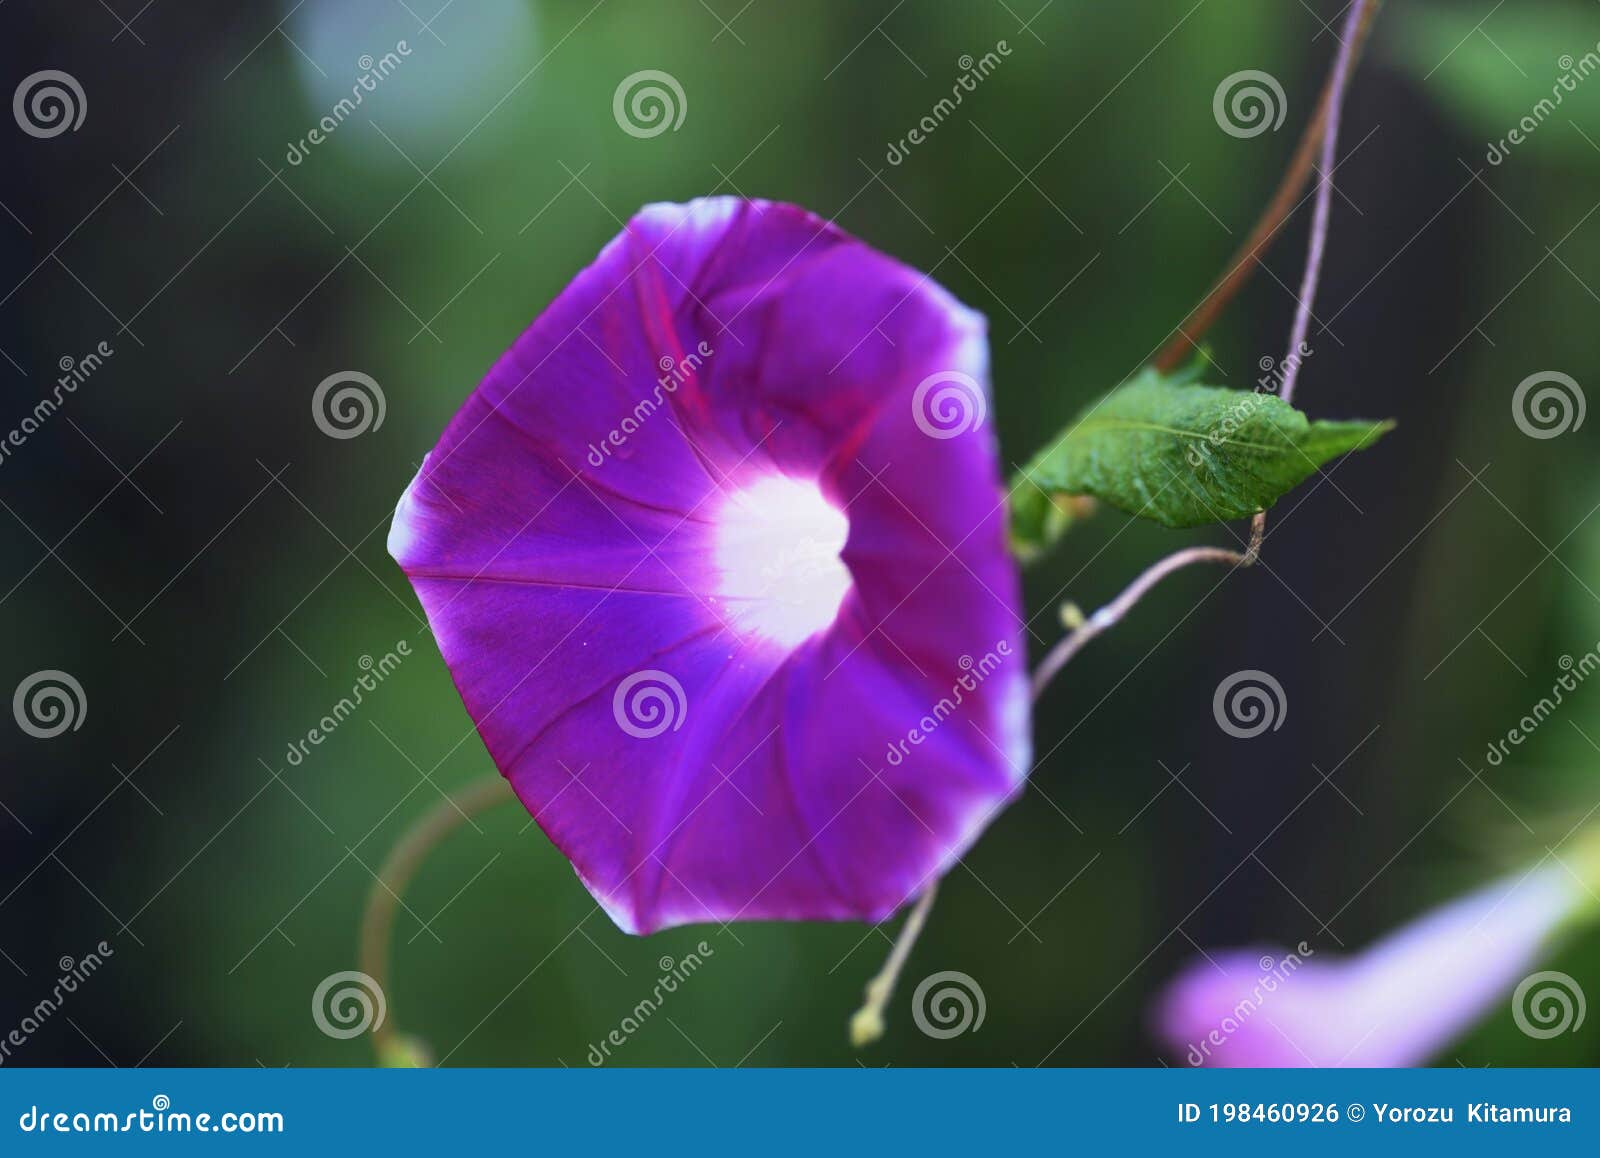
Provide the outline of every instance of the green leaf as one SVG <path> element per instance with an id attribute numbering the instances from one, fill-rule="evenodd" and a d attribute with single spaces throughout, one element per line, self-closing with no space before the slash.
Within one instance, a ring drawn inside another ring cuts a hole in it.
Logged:
<path id="1" fill-rule="evenodd" d="M 1011 535 L 1013 547 L 1024 559 L 1044 551 L 1070 525 L 1072 506 L 1066 497 L 1089 495 L 1125 511 L 1177 528 L 1247 517 L 1266 508 L 1332 458 L 1370 445 L 1394 426 L 1388 421 L 1312 421 L 1273 394 L 1183 384 L 1149 369 L 1082 412 L 1066 431 L 1026 466 L 1012 488 Z"/>

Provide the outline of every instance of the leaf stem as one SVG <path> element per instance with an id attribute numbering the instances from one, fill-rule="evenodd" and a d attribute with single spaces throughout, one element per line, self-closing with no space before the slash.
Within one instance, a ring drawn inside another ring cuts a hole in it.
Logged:
<path id="1" fill-rule="evenodd" d="M 1322 92 L 1315 114 L 1306 127 L 1278 187 L 1247 238 L 1229 260 L 1227 270 L 1157 354 L 1153 364 L 1164 373 L 1184 362 L 1199 340 L 1253 274 L 1261 254 L 1302 201 L 1297 200 L 1310 176 L 1318 145 L 1323 143 L 1330 113 L 1342 97 L 1342 86 L 1364 46 L 1381 0 L 1357 0 L 1345 25 L 1340 52 Z M 1329 178 L 1330 164 L 1324 162 L 1324 186 Z"/>
<path id="2" fill-rule="evenodd" d="M 1258 557 L 1264 529 L 1264 516 L 1259 514 L 1253 519 L 1250 542 L 1244 552 L 1217 547 L 1201 546 L 1188 548 L 1167 556 L 1146 569 L 1114 599 L 1096 611 L 1054 646 L 1037 668 L 1032 678 L 1033 695 L 1036 700 L 1060 671 L 1085 645 L 1120 621 L 1144 596 L 1167 576 L 1189 565 L 1201 563 L 1220 563 L 1231 567 L 1252 566 Z"/>
<path id="3" fill-rule="evenodd" d="M 382 865 L 368 897 L 360 931 L 359 968 L 373 979 L 381 992 L 388 994 L 390 949 L 395 916 L 403 892 L 431 851 L 458 827 L 493 806 L 516 799 L 503 776 L 497 772 L 463 787 L 442 801 L 409 828 Z M 390 1001 L 390 1015 L 372 1031 L 373 1043 L 381 1065 L 424 1065 L 425 1049 L 399 1032 Z"/>

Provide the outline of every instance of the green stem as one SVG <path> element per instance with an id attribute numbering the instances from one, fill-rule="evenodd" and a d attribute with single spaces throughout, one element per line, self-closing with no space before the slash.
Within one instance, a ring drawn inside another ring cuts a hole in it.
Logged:
<path id="1" fill-rule="evenodd" d="M 390 994 L 389 975 L 390 948 L 396 912 L 403 892 L 431 851 L 458 827 L 493 806 L 515 800 L 504 778 L 497 772 L 456 791 L 413 824 L 386 858 L 370 891 L 360 930 L 359 968 L 373 979 L 381 993 Z M 373 1043 L 380 1064 L 387 1066 L 415 1066 L 428 1064 L 426 1047 L 399 1032 L 391 1001 L 389 1015 L 372 1031 Z"/>
<path id="2" fill-rule="evenodd" d="M 876 1041 L 883 1035 L 885 1027 L 883 1013 L 911 951 L 924 926 L 937 894 L 938 882 L 934 880 L 921 895 L 909 914 L 882 969 L 865 985 L 865 1003 L 852 1017 L 850 1027 L 852 1044 L 859 1048 Z"/>
<path id="3" fill-rule="evenodd" d="M 1174 553 L 1160 560 L 1145 570 L 1114 599 L 1081 622 L 1053 647 L 1042 661 L 1032 677 L 1033 699 L 1037 699 L 1062 668 L 1090 641 L 1119 622 L 1138 601 L 1168 575 L 1189 565 L 1212 562 L 1234 567 L 1253 565 L 1258 557 L 1265 518 L 1258 514 L 1252 524 L 1252 538 L 1244 553 L 1216 547 L 1192 547 Z"/>

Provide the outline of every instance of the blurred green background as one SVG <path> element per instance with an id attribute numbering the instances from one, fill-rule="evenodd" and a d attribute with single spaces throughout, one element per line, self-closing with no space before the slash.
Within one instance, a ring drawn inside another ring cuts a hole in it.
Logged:
<path id="1" fill-rule="evenodd" d="M 49 391 L 58 363 L 108 341 L 116 353 L 0 469 L 0 602 L 6 690 L 42 667 L 73 672 L 87 692 L 84 726 L 50 742 L 0 728 L 0 1032 L 48 992 L 58 962 L 107 941 L 116 955 L 9 1064 L 369 1064 L 369 1043 L 319 1033 L 308 1008 L 322 978 L 353 966 L 361 906 L 387 849 L 446 791 L 493 770 L 383 542 L 395 500 L 482 371 L 642 203 L 730 191 L 802 203 L 940 281 L 991 319 L 996 425 L 1008 464 L 1025 460 L 1082 405 L 1138 368 L 1202 295 L 1271 193 L 1331 61 L 1339 7 L 1321 0 L 921 0 L 790 4 L 772 0 L 305 0 L 301 3 L 55 5 L 18 0 L 0 10 L 4 91 L 41 68 L 69 71 L 87 94 L 82 129 L 45 140 L 0 125 L 0 391 L 9 430 Z M 1511 420 L 1511 392 L 1537 370 L 1600 383 L 1600 79 L 1589 79 L 1498 166 L 1485 155 L 1600 38 L 1600 8 L 1578 0 L 1390 0 L 1348 99 L 1331 252 L 1298 401 L 1320 417 L 1399 417 L 1398 432 L 1279 505 L 1262 569 L 1177 576 L 1071 666 L 1039 706 L 1034 784 L 950 877 L 879 1045 L 857 1055 L 844 1025 L 889 944 L 866 926 L 762 924 L 622 936 L 516 807 L 455 835 L 422 869 L 399 922 L 389 1014 L 454 1064 L 575 1064 L 653 988 L 659 961 L 708 942 L 715 956 L 621 1049 L 615 1064 L 1181 1065 L 1148 1035 L 1148 1001 L 1198 946 L 1308 941 L 1321 954 L 1357 948 L 1432 904 L 1545 854 L 1600 798 L 1600 690 L 1588 688 L 1502 767 L 1482 755 L 1600 635 L 1597 423 L 1549 441 L 1526 437 Z M 1189 541 L 1233 543 L 1243 527 L 1177 534 L 1103 511 L 1026 578 L 1037 651 L 1057 637 L 1056 603 L 1100 604 L 1157 555 Z M 1213 334 L 1218 384 L 1249 388 L 1261 358 L 1281 356 L 1301 269 L 1308 205 Z M 1600 1019 L 1548 1042 L 1523 1036 L 1504 1007 L 1441 1063 L 1594 1064 Z M 907 1002 L 918 978 L 942 968 L 970 973 L 988 997 L 982 1030 L 943 1042 L 916 1031 Z M 1216 683 L 1243 667 L 1269 670 L 1287 689 L 1285 726 L 1251 742 L 1222 735 L 1210 713 Z M 388 400 L 383 426 L 344 442 L 320 434 L 309 401 L 319 381 L 345 368 L 373 375 Z M 671 72 L 688 102 L 681 128 L 638 140 L 612 119 L 613 90 L 642 68 Z M 1242 140 L 1218 129 L 1211 98 L 1225 76 L 1266 69 L 1288 102 L 1283 128 Z M 414 650 L 354 718 L 296 768 L 286 751 L 398 640 Z M 998 41 L 1011 54 L 903 164 L 885 154 Z M 285 155 L 378 58 L 406 40 L 410 55 L 297 165 Z M 1588 936 L 1550 961 L 1600 991 L 1600 938 Z"/>

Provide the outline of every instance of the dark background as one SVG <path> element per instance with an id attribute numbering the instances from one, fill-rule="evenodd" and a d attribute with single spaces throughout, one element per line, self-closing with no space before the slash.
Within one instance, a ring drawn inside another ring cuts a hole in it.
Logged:
<path id="1" fill-rule="evenodd" d="M 307 1008 L 320 979 L 355 965 L 355 930 L 372 874 L 395 839 L 447 790 L 492 770 L 384 541 L 393 504 L 446 421 L 491 361 L 643 202 L 733 191 L 799 202 L 936 278 L 991 319 L 997 427 L 1008 464 L 1024 460 L 1091 398 L 1135 371 L 1204 292 L 1269 196 L 1332 59 L 1338 7 L 1323 0 L 928 0 L 815 3 L 718 0 L 305 0 L 303 4 L 12 0 L 0 7 L 0 90 L 46 67 L 71 72 L 87 94 L 81 129 L 37 140 L 0 117 L 0 432 L 18 425 L 71 359 L 106 341 L 116 352 L 0 469 L 0 689 L 50 667 L 73 673 L 87 693 L 82 727 L 50 741 L 0 727 L 0 1034 L 50 991 L 58 961 L 108 942 L 115 955 L 10 1064 L 368 1064 L 368 1044 L 319 1034 Z M 1498 168 L 1484 154 L 1600 36 L 1600 6 L 1578 0 L 1390 0 L 1349 98 L 1329 260 L 1298 401 L 1316 416 L 1399 418 L 1398 431 L 1279 504 L 1261 569 L 1184 572 L 1073 663 L 1039 707 L 1034 785 L 950 877 L 907 979 L 959 968 L 988 995 L 983 1030 L 940 1042 L 916 1032 L 903 991 L 867 1064 L 1157 1064 L 1149 999 L 1200 946 L 1305 941 L 1326 955 L 1357 948 L 1433 904 L 1543 855 L 1600 801 L 1600 690 L 1587 688 L 1499 769 L 1482 755 L 1600 635 L 1597 427 L 1535 441 L 1511 421 L 1511 391 L 1541 369 L 1600 382 L 1600 79 L 1591 79 Z M 456 836 L 422 870 L 399 926 L 390 1012 L 454 1064 L 574 1064 L 651 989 L 659 959 L 711 942 L 713 982 L 690 984 L 616 1056 L 619 1064 L 853 1064 L 843 1027 L 888 941 L 865 926 L 747 925 L 627 938 L 608 923 L 547 841 L 509 807 Z M 1157 555 L 1188 542 L 1234 543 L 1243 526 L 1179 534 L 1105 511 L 1027 576 L 1036 654 L 1059 636 L 1056 603 L 1100 604 Z M 1259 358 L 1283 353 L 1310 207 L 1303 207 L 1213 335 L 1219 385 L 1251 386 Z M 1550 1042 L 1524 1037 L 1502 1007 L 1440 1063 L 1565 1064 L 1600 1060 L 1600 1017 Z M 1285 726 L 1249 742 L 1223 735 L 1210 712 L 1217 682 L 1245 667 L 1269 670 L 1287 690 Z M 610 104 L 620 78 L 646 67 L 671 71 L 688 95 L 682 128 L 644 141 L 619 131 Z M 343 368 L 372 374 L 388 399 L 382 428 L 339 442 L 312 423 L 311 391 Z M 1211 97 L 1224 76 L 1267 69 L 1288 95 L 1284 127 L 1248 140 L 1219 131 Z M 283 754 L 397 640 L 414 652 L 353 720 L 297 768 Z M 362 53 L 380 56 L 403 38 L 413 52 L 350 119 L 296 167 L 284 154 L 354 83 Z M 1013 53 L 903 165 L 883 158 L 962 72 L 1003 38 Z M 1600 942 L 1590 935 L 1549 962 L 1581 979 L 1600 979 Z"/>

